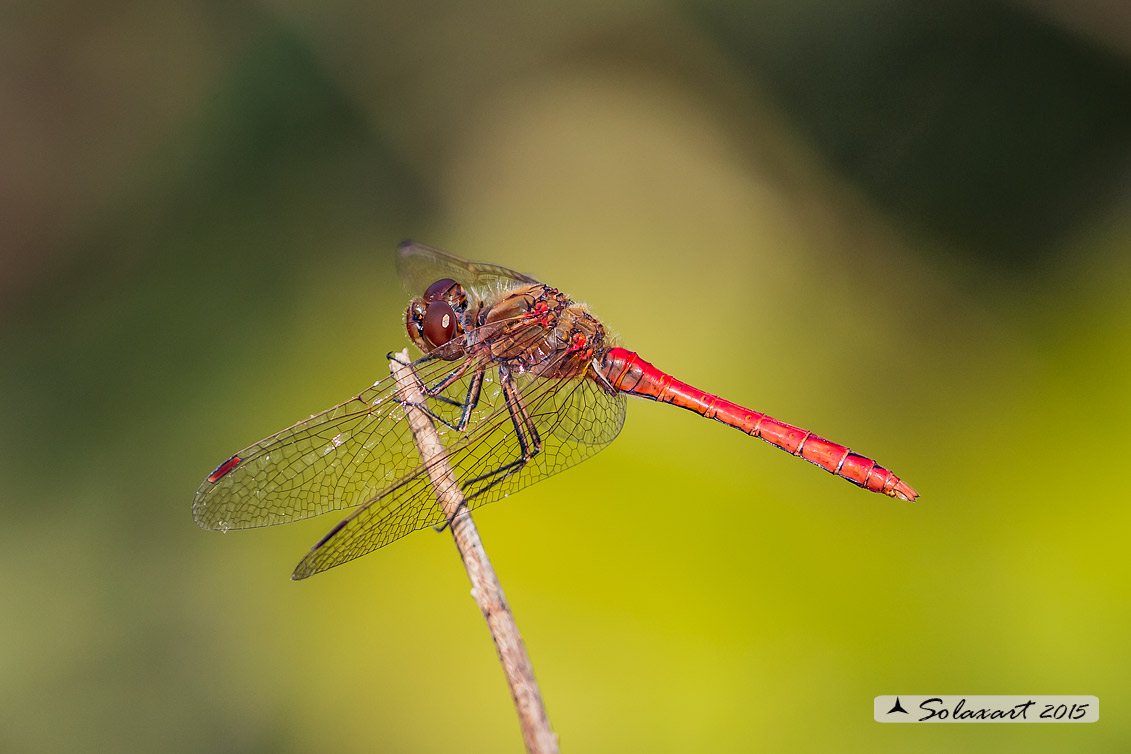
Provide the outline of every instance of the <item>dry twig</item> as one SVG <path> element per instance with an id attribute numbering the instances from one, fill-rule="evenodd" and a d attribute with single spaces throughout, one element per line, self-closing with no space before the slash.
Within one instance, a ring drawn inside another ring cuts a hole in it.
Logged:
<path id="1" fill-rule="evenodd" d="M 519 718 L 526 748 L 531 754 L 555 754 L 559 751 L 556 736 L 551 729 L 527 653 L 502 589 L 484 549 L 459 487 L 431 418 L 421 407 L 426 403 L 420 382 L 410 365 L 407 349 L 396 355 L 405 363 L 392 360 L 389 364 L 397 383 L 398 397 L 404 404 L 417 447 L 440 505 L 444 513 L 472 584 L 472 595 L 484 616 L 494 641 Z"/>

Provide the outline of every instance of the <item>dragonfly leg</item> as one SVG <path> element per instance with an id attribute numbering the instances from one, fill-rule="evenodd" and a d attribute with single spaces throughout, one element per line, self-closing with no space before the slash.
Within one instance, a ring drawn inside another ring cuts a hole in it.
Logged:
<path id="1" fill-rule="evenodd" d="M 438 395 L 428 397 L 441 400 L 450 406 L 458 406 L 462 408 L 459 415 L 459 422 L 453 424 L 441 416 L 437 416 L 428 406 L 420 406 L 427 414 L 445 426 L 457 432 L 463 432 L 467 427 L 467 423 L 472 421 L 472 412 L 480 403 L 480 394 L 483 389 L 483 377 L 484 367 L 480 366 L 472 376 L 472 384 L 467 385 L 467 393 L 462 401 Z M 426 396 L 429 390 L 424 390 Z"/>
<path id="2" fill-rule="evenodd" d="M 542 450 L 543 444 L 537 429 L 513 378 L 505 367 L 500 367 L 500 380 L 508 413 L 515 430 L 520 452 L 518 458 L 491 471 L 463 482 L 464 499 L 459 508 L 467 507 L 467 500 L 479 496 L 519 471 Z M 452 523 L 454 515 L 439 527 L 433 527 L 438 531 L 442 531 Z M 481 487 L 473 488 L 481 483 Z"/>
<path id="3" fill-rule="evenodd" d="M 426 396 L 438 399 L 451 405 L 461 406 L 466 404 L 467 400 L 459 401 L 446 397 L 441 393 L 464 376 L 471 364 L 473 359 L 466 359 L 461 365 L 432 386 L 424 385 L 422 390 Z M 481 366 L 476 368 L 476 377 L 481 383 L 484 368 Z M 476 388 L 476 400 L 479 392 Z"/>
<path id="4" fill-rule="evenodd" d="M 493 470 L 463 482 L 465 497 L 472 498 L 481 494 L 516 473 L 542 450 L 543 443 L 523 398 L 508 370 L 500 367 L 500 380 L 508 413 L 514 427 L 519 448 L 519 456 L 514 460 Z M 469 492 L 466 487 L 486 482 L 484 486 Z"/>
<path id="5" fill-rule="evenodd" d="M 414 362 L 402 360 L 399 352 L 390 352 L 385 355 L 386 360 L 395 362 L 404 366 L 413 366 Z M 435 357 L 430 357 L 426 355 L 415 364 L 423 361 L 430 360 Z"/>
<path id="6" fill-rule="evenodd" d="M 441 394 L 464 375 L 473 361 L 469 358 L 461 366 L 432 386 L 422 385 L 422 393 L 427 397 L 461 409 L 460 419 L 454 424 L 438 414 L 425 404 L 414 404 L 430 417 L 451 429 L 462 432 L 466 429 L 472 413 L 478 404 L 484 377 L 485 365 L 476 366 L 467 391 L 462 400 L 457 400 Z"/>
<path id="7" fill-rule="evenodd" d="M 463 401 L 457 401 L 441 394 L 440 392 L 466 372 L 467 365 L 466 361 L 459 369 L 449 375 L 434 386 L 422 385 L 422 392 L 428 396 L 450 405 L 463 406 Z M 420 358 L 414 361 L 406 360 L 400 356 L 399 352 L 389 352 L 385 355 L 387 360 L 395 362 L 403 366 L 416 367 L 427 363 L 436 360 L 437 356 L 433 354 L 425 354 Z M 436 419 L 443 422 L 444 420 L 436 416 L 432 415 Z M 421 408 L 427 411 L 427 406 L 418 406 Z"/>
<path id="8" fill-rule="evenodd" d="M 416 360 L 406 360 L 401 357 L 399 352 L 387 352 L 386 359 L 390 361 L 394 361 L 404 366 L 417 367 L 435 360 L 442 358 L 438 352 L 426 353 Z"/>

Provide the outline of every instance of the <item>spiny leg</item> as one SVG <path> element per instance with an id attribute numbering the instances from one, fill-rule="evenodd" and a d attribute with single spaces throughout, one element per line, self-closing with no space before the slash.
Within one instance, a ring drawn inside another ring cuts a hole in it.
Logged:
<path id="1" fill-rule="evenodd" d="M 427 396 L 455 406 L 463 406 L 465 401 L 458 401 L 443 395 L 442 392 L 464 375 L 472 362 L 472 358 L 465 358 L 457 369 L 453 370 L 439 380 L 436 384 L 429 386 L 421 380 L 422 392 Z M 425 354 L 415 361 L 404 361 L 399 354 L 391 352 L 385 355 L 388 360 L 395 361 L 400 364 L 411 367 L 415 370 L 420 366 L 441 358 L 433 353 Z"/>
<path id="2" fill-rule="evenodd" d="M 479 402 L 486 367 L 482 363 L 476 366 L 472 375 L 470 384 L 462 400 L 457 400 L 446 396 L 441 393 L 464 375 L 475 359 L 467 358 L 460 366 L 431 387 L 421 384 L 421 391 L 426 397 L 440 401 L 448 405 L 461 407 L 460 418 L 455 425 L 438 414 L 424 403 L 415 405 L 431 418 L 456 431 L 462 432 L 466 429 L 472 414 Z"/>
<path id="3" fill-rule="evenodd" d="M 506 366 L 500 366 L 499 371 L 505 402 L 519 445 L 519 457 L 504 465 L 463 482 L 464 499 L 460 508 L 467 506 L 467 500 L 479 496 L 519 471 L 535 456 L 543 449 L 543 443 L 523 398 Z M 489 480 L 487 484 L 469 493 L 467 488 Z M 435 530 L 441 531 L 452 523 L 454 516 Z"/>
<path id="4" fill-rule="evenodd" d="M 467 495 L 470 498 L 477 496 L 515 473 L 542 450 L 543 443 L 523 398 L 509 370 L 500 366 L 500 380 L 507 410 L 516 434 L 516 439 L 519 445 L 519 457 L 508 463 L 464 482 L 465 487 L 489 480 L 489 484 Z"/>

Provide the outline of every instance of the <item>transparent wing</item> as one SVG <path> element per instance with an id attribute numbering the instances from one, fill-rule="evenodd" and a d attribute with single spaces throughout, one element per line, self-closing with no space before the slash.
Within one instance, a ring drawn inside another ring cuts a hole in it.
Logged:
<path id="1" fill-rule="evenodd" d="M 411 296 L 420 296 L 433 283 L 440 279 L 449 278 L 463 285 L 465 289 L 474 291 L 481 297 L 493 292 L 512 288 L 519 284 L 528 284 L 540 282 L 524 274 L 497 265 L 470 262 L 438 249 L 410 241 L 405 241 L 398 246 L 397 263 L 399 275 Z"/>
<path id="2" fill-rule="evenodd" d="M 358 557 L 418 529 L 445 521 L 396 393 L 395 382 L 390 376 L 341 404 L 244 449 L 216 469 L 198 488 L 192 514 L 201 527 L 224 530 L 281 524 L 352 506 L 357 509 L 315 546 L 294 572 L 298 579 Z M 528 443 L 537 434 L 542 449 L 523 464 L 519 436 L 500 381 L 500 373 L 487 348 L 458 361 L 429 360 L 415 365 L 418 377 L 428 387 L 447 386 L 425 401 L 470 508 L 496 500 L 594 455 L 616 437 L 624 422 L 626 399 L 622 394 L 609 395 L 589 377 L 549 378 L 525 374 L 514 376 Z M 475 380 L 483 375 L 478 401 L 464 430 L 456 429 Z M 512 335 L 512 345 L 521 349 L 546 336 L 544 328 L 533 326 Z M 552 362 L 573 357 L 564 351 L 550 357 L 549 373 L 577 373 Z"/>
<path id="3" fill-rule="evenodd" d="M 464 433 L 442 432 L 447 458 L 470 509 L 499 499 L 580 462 L 600 451 L 616 437 L 624 422 L 626 399 L 623 394 L 609 395 L 592 380 L 584 377 L 565 379 L 523 377 L 520 381 L 521 401 L 542 442 L 542 449 L 523 465 L 516 427 L 497 381 L 493 379 L 481 402 L 482 416 Z M 335 527 L 297 566 L 292 578 L 304 578 L 373 551 L 417 529 L 441 524 L 445 520 L 425 467 L 421 464 L 395 483 L 382 490 Z"/>
<path id="4" fill-rule="evenodd" d="M 387 377 L 349 400 L 240 451 L 205 480 L 196 493 L 193 506 L 194 519 L 204 528 L 224 530 L 280 524 L 362 504 L 418 464 L 412 437 L 402 425 L 403 411 L 396 402 L 394 381 Z M 452 277 L 474 291 L 492 291 L 534 281 L 525 275 L 493 265 L 472 263 L 424 245 L 405 242 L 398 251 L 398 266 L 406 283 L 417 296 L 438 279 Z M 456 369 L 469 369 L 466 363 L 435 360 L 422 366 L 421 379 L 430 385 L 438 383 Z M 455 383 L 445 394 L 450 399 L 462 403 L 468 384 L 466 380 Z"/>
<path id="5" fill-rule="evenodd" d="M 381 380 L 348 401 L 301 422 L 238 452 L 204 481 L 194 497 L 193 517 L 202 528 L 222 530 L 259 527 L 299 520 L 364 503 L 419 464 L 412 436 L 403 420 L 404 411 L 396 399 L 394 382 L 391 377 Z M 432 361 L 419 366 L 422 380 L 432 385 L 463 366 L 463 362 Z M 446 394 L 455 396 L 461 388 L 466 392 L 466 383 L 458 383 Z"/>

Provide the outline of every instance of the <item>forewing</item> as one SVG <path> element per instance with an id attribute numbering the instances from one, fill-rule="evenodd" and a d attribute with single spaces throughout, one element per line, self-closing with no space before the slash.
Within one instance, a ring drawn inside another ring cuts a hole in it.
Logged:
<path id="1" fill-rule="evenodd" d="M 485 388 L 481 415 L 463 435 L 440 427 L 449 463 L 469 508 L 475 508 L 508 495 L 578 463 L 600 451 L 615 438 L 624 422 L 626 399 L 622 394 L 610 395 L 589 378 L 558 379 L 523 376 L 518 381 L 522 403 L 542 442 L 542 450 L 523 464 L 515 425 L 495 375 L 490 378 L 489 389 Z M 373 551 L 414 530 L 445 522 L 426 469 L 421 466 L 392 486 L 380 492 L 334 528 L 296 567 L 293 578 L 304 578 Z"/>
<path id="2" fill-rule="evenodd" d="M 394 380 L 390 377 L 380 381 L 348 401 L 301 422 L 240 451 L 202 483 L 194 498 L 193 517 L 202 528 L 222 530 L 260 527 L 298 520 L 365 503 L 419 464 L 412 435 L 403 419 L 404 409 L 396 400 Z M 463 363 L 436 361 L 420 365 L 421 378 L 433 385 Z M 457 381 L 447 394 L 458 395 L 460 390 L 466 391 L 466 381 Z"/>
<path id="3" fill-rule="evenodd" d="M 410 241 L 405 241 L 398 248 L 397 261 L 398 273 L 411 296 L 421 296 L 433 282 L 446 278 L 454 280 L 481 297 L 491 292 L 539 282 L 529 276 L 504 267 L 485 263 L 470 262 L 438 249 Z"/>

